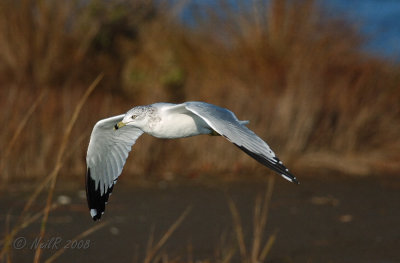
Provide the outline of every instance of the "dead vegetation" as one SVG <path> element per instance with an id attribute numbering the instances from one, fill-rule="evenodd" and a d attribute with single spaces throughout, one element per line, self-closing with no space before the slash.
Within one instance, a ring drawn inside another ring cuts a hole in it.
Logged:
<path id="1" fill-rule="evenodd" d="M 242 119 L 249 119 L 251 128 L 266 140 L 292 170 L 300 171 L 304 168 L 328 168 L 354 174 L 368 174 L 399 171 L 400 128 L 400 78 L 398 65 L 372 57 L 360 51 L 362 36 L 346 21 L 328 16 L 312 1 L 262 1 L 237 1 L 234 7 L 230 1 L 219 1 L 214 7 L 188 5 L 192 23 L 182 22 L 180 15 L 184 2 L 157 4 L 153 1 L 67 1 L 5 0 L 0 3 L 0 120 L 3 126 L 0 136 L 1 178 L 3 182 L 23 178 L 42 178 L 55 164 L 54 156 L 62 140 L 62 135 L 77 102 L 91 81 L 103 71 L 105 78 L 84 106 L 71 133 L 72 141 L 66 149 L 66 158 L 60 174 L 82 176 L 85 166 L 85 155 L 88 138 L 94 123 L 101 118 L 122 113 L 133 106 L 161 101 L 178 102 L 189 100 L 202 100 L 230 108 Z M 161 141 L 144 135 L 138 142 L 124 171 L 132 178 L 191 176 L 206 174 L 232 174 L 265 172 L 257 163 L 219 138 L 203 137 L 173 141 Z"/>

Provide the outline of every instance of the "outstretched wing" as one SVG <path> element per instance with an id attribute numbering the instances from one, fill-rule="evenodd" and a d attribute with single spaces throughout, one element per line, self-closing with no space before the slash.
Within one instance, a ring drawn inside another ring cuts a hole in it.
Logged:
<path id="1" fill-rule="evenodd" d="M 104 212 L 106 204 L 116 181 L 122 170 L 132 146 L 140 135 L 144 134 L 142 130 L 130 126 L 126 126 L 122 129 L 114 130 L 115 124 L 123 119 L 124 115 L 117 116 L 101 120 L 94 126 L 89 143 L 86 160 L 87 164 L 86 185 L 86 190 L 87 200 L 91 215 L 94 220 L 98 220 Z"/>
<path id="2" fill-rule="evenodd" d="M 226 109 L 210 104 L 202 102 L 187 102 L 183 104 L 186 109 L 200 117 L 215 131 L 226 138 L 246 153 L 262 164 L 282 175 L 286 179 L 292 182 L 298 183 L 297 179 L 296 179 L 276 156 L 274 152 L 270 148 L 266 142 L 265 142 L 252 131 L 249 129 L 238 120 L 234 113 Z"/>

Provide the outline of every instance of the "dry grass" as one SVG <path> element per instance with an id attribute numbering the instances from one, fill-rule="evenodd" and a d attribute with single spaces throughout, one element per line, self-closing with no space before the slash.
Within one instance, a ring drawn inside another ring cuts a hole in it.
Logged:
<path id="1" fill-rule="evenodd" d="M 231 236 L 235 236 L 239 246 L 233 246 L 223 247 L 223 253 L 216 254 L 215 258 L 205 260 L 202 262 L 221 262 L 228 263 L 237 261 L 235 255 L 239 249 L 242 263 L 265 262 L 266 259 L 275 241 L 277 235 L 276 232 L 272 234 L 265 240 L 264 236 L 269 212 L 269 207 L 274 185 L 274 177 L 270 177 L 264 197 L 260 193 L 255 200 L 253 222 L 253 234 L 248 244 L 246 244 L 244 230 L 248 227 L 241 223 L 241 216 L 234 202 L 228 197 L 228 203 L 232 216 L 232 223 L 234 234 Z M 154 229 L 151 231 L 143 260 L 144 263 L 157 262 L 193 262 L 192 249 L 188 245 L 188 251 L 187 260 L 181 255 L 175 257 L 170 257 L 167 251 L 162 249 L 190 212 L 192 208 L 188 207 L 170 226 L 161 236 L 157 242 L 154 242 Z M 43 209 L 38 213 L 31 215 L 25 210 L 21 212 L 20 222 L 12 226 L 8 220 L 6 220 L 6 236 L 0 242 L 2 246 L 0 253 L 0 258 L 7 260 L 7 262 L 12 262 L 12 254 L 14 250 L 12 247 L 13 240 L 20 231 L 39 219 L 43 218 L 39 235 L 43 238 L 45 228 L 46 229 L 48 213 L 58 207 L 57 204 L 50 204 L 47 202 Z M 33 261 L 36 262 L 53 262 L 65 253 L 66 247 L 59 248 L 53 255 L 44 260 L 41 260 L 40 250 L 38 245 Z M 109 222 L 105 221 L 97 224 L 72 238 L 71 242 L 77 240 L 81 240 L 109 224 Z M 52 191 L 55 187 L 51 185 L 48 195 L 47 200 L 51 199 Z M 33 195 L 29 198 L 28 203 L 32 203 L 35 195 Z M 48 185 L 52 182 L 48 180 L 44 183 Z M 57 179 L 56 175 L 52 174 L 52 178 Z M 76 112 L 80 112 L 78 106 Z M 70 118 L 72 124 L 74 118 Z M 37 188 L 42 188 L 40 184 Z"/>
<path id="2" fill-rule="evenodd" d="M 98 119 L 124 112 L 134 105 L 165 101 L 203 100 L 230 108 L 242 119 L 249 119 L 251 128 L 268 141 L 272 147 L 295 172 L 307 167 L 330 168 L 346 173 L 363 174 L 399 171 L 400 133 L 400 66 L 374 58 L 361 52 L 362 36 L 345 21 L 327 15 L 312 1 L 270 1 L 269 6 L 263 1 L 240 2 L 235 8 L 227 1 L 218 1 L 223 8 L 215 12 L 203 5 L 193 9 L 194 22 L 190 26 L 178 20 L 183 1 L 173 6 L 165 3 L 161 7 L 153 1 L 70 1 L 61 4 L 57 1 L 7 0 L 0 3 L 0 122 L 6 124 L 0 135 L 1 179 L 17 181 L 22 178 L 40 178 L 55 165 L 54 155 L 62 140 L 62 132 L 74 109 L 75 102 L 81 97 L 89 82 L 100 72 L 104 72 L 104 80 L 95 93 L 87 102 L 71 134 L 75 140 L 67 149 L 64 174 L 82 176 L 85 166 L 84 159 L 89 133 Z M 202 137 L 172 141 L 162 141 L 144 136 L 138 142 L 124 172 L 138 178 L 153 176 L 170 178 L 178 175 L 229 174 L 265 172 L 258 164 L 220 138 Z M 46 94 L 41 104 L 31 114 L 29 110 L 42 93 Z M 20 126 L 23 130 L 11 148 L 9 143 Z M 220 156 L 224 156 L 224 160 L 214 161 Z"/>
<path id="3" fill-rule="evenodd" d="M 265 243 L 263 237 L 268 217 L 269 205 L 273 191 L 274 181 L 274 177 L 270 177 L 267 190 L 266 190 L 264 198 L 258 195 L 255 202 L 253 221 L 253 233 L 251 246 L 246 246 L 246 244 L 242 225 L 240 215 L 236 206 L 232 200 L 228 199 L 229 207 L 232 215 L 234 228 L 241 258 L 243 263 L 250 263 L 265 262 L 266 258 L 274 243 L 276 238 L 276 233 L 272 234 Z"/>
<path id="4" fill-rule="evenodd" d="M 266 226 L 269 212 L 269 207 L 274 186 L 274 177 L 270 177 L 268 181 L 267 188 L 263 197 L 260 193 L 255 199 L 253 221 L 253 236 L 249 239 L 245 239 L 244 229 L 248 229 L 241 221 L 241 216 L 234 202 L 228 196 L 227 201 L 232 217 L 233 237 L 236 237 L 237 247 L 231 243 L 226 244 L 222 242 L 221 247 L 215 252 L 215 258 L 201 259 L 201 262 L 219 262 L 223 263 L 236 262 L 249 263 L 266 262 L 267 257 L 277 237 L 276 231 L 265 239 Z M 152 229 L 143 261 L 144 263 L 155 262 L 162 262 L 166 263 L 171 262 L 193 262 L 192 245 L 188 244 L 188 251 L 187 260 L 183 259 L 183 255 L 180 255 L 175 258 L 171 258 L 166 251 L 160 253 L 160 250 L 183 221 L 191 210 L 188 207 L 181 215 L 169 228 L 162 236 L 157 243 L 153 246 L 154 240 L 154 228 Z M 241 259 L 234 258 L 238 251 Z"/>
<path id="5" fill-rule="evenodd" d="M 39 239 L 43 239 L 46 229 L 47 222 L 50 210 L 53 200 L 53 195 L 55 188 L 58 175 L 60 170 L 63 165 L 63 160 L 67 146 L 70 141 L 71 131 L 77 120 L 84 104 L 87 100 L 90 95 L 99 83 L 103 76 L 99 75 L 88 88 L 78 102 L 65 130 L 64 131 L 61 144 L 56 158 L 55 166 L 49 176 L 50 179 L 49 184 L 49 191 L 47 197 L 39 235 Z M 34 263 L 40 262 L 40 257 L 42 248 L 39 245 L 35 254 Z"/>
<path id="6" fill-rule="evenodd" d="M 71 239 L 71 242 L 81 240 L 89 235 L 102 228 L 109 224 L 109 222 L 103 222 L 98 224 L 97 224 L 81 233 L 75 237 Z M 63 247 L 58 250 L 50 257 L 43 262 L 48 263 L 49 263 L 53 262 L 64 253 L 65 253 L 66 249 L 67 248 Z"/>
<path id="7" fill-rule="evenodd" d="M 189 213 L 190 213 L 191 208 L 189 206 L 179 217 L 169 228 L 162 236 L 159 240 L 155 245 L 153 245 L 154 237 L 154 231 L 151 232 L 149 240 L 147 246 L 145 257 L 143 261 L 143 263 L 157 262 L 164 262 L 163 258 L 164 254 L 159 253 L 161 248 L 162 248 L 167 241 L 175 231 L 181 224 Z M 172 262 L 174 262 L 173 259 Z"/>
<path id="8" fill-rule="evenodd" d="M 60 170 L 64 164 L 65 154 L 67 146 L 70 141 L 71 133 L 72 129 L 78 118 L 82 108 L 90 95 L 99 83 L 103 75 L 99 75 L 87 89 L 76 105 L 73 113 L 63 134 L 61 144 L 57 153 L 55 165 L 53 169 L 43 181 L 36 188 L 26 202 L 26 204 L 20 215 L 18 223 L 13 226 L 13 227 L 1 242 L 4 246 L 0 252 L 0 258 L 10 253 L 11 243 L 17 233 L 41 217 L 41 227 L 38 235 L 39 239 L 43 239 L 46 229 L 50 211 L 56 208 L 56 204 L 53 204 L 53 195 Z M 32 216 L 29 215 L 29 210 L 31 206 L 36 200 L 39 194 L 43 191 L 45 187 L 49 187 L 45 204 L 42 211 Z M 42 246 L 38 246 L 36 250 L 33 262 L 40 262 Z M 91 229 L 90 229 L 81 234 L 86 236 L 100 227 L 96 227 Z M 54 254 L 54 258 L 63 253 L 63 249 Z M 31 106 L 30 112 L 34 111 L 35 106 Z M 17 133 L 15 141 L 20 134 L 21 133 Z M 27 121 L 23 121 L 22 127 Z M 9 143 L 12 145 L 13 141 Z"/>
<path id="9" fill-rule="evenodd" d="M 43 92 L 31 106 L 28 111 L 24 117 L 20 122 L 10 141 L 8 143 L 6 147 L 2 157 L 0 161 L 0 171 L 4 171 L 6 167 L 5 167 L 8 160 L 8 158 L 14 146 L 21 134 L 28 120 L 42 101 L 44 95 Z M 9 181 L 8 180 L 8 174 L 4 173 L 2 178 L 3 182 Z"/>

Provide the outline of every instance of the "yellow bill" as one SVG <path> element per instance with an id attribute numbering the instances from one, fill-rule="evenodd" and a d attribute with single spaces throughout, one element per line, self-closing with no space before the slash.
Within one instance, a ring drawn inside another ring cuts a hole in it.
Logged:
<path id="1" fill-rule="evenodd" d="M 124 124 L 121 120 L 121 122 L 119 122 L 114 126 L 114 130 L 116 130 L 124 126 L 125 126 L 125 122 Z"/>

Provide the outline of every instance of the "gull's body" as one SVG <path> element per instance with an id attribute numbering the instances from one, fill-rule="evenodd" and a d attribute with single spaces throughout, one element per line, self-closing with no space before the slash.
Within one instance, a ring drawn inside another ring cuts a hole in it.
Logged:
<path id="1" fill-rule="evenodd" d="M 180 107 L 175 104 L 163 103 L 157 103 L 150 106 L 154 109 L 159 113 L 159 119 L 155 120 L 154 122 L 150 122 L 149 127 L 145 126 L 143 127 L 143 131 L 153 136 L 158 138 L 171 139 L 181 138 L 204 134 L 208 134 L 212 131 L 205 121 L 200 117 L 190 112 L 180 112 Z"/>
<path id="2" fill-rule="evenodd" d="M 292 182 L 298 183 L 297 179 L 291 174 L 265 142 L 245 126 L 249 121 L 241 121 L 229 110 L 210 104 L 202 102 L 187 102 L 182 104 L 156 103 L 151 105 L 134 107 L 125 114 L 101 120 L 94 127 L 90 140 L 87 155 L 87 174 L 86 187 L 88 203 L 91 215 L 94 220 L 99 219 L 104 212 L 106 203 L 116 181 L 121 172 L 131 148 L 135 142 L 144 132 L 158 138 L 174 139 L 204 134 L 221 135 L 233 143 L 256 160 L 280 174 L 286 179 Z"/>

